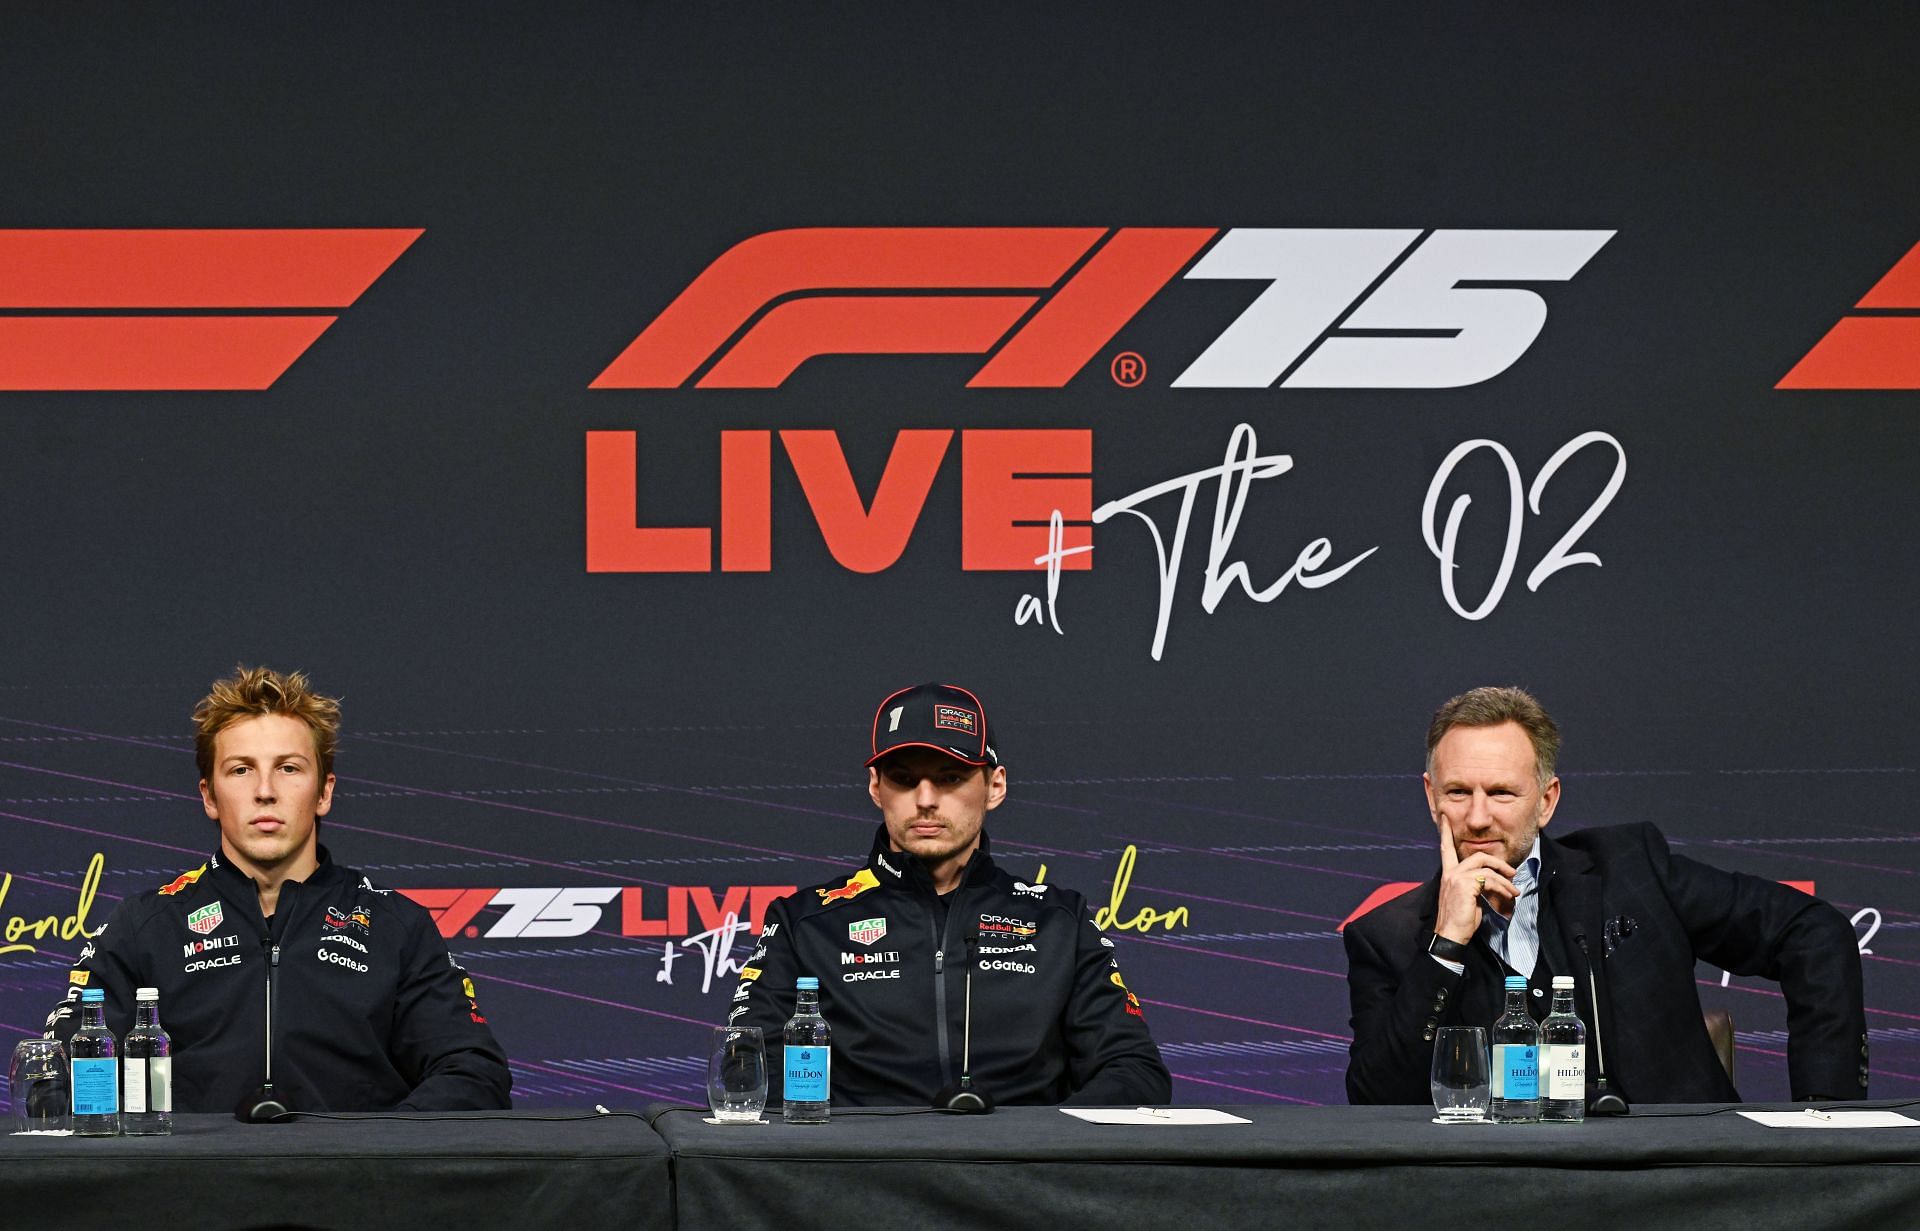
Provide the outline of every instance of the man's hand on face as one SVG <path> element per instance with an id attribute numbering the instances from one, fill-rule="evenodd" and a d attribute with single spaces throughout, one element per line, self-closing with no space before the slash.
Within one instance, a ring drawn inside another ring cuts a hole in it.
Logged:
<path id="1" fill-rule="evenodd" d="M 1508 915 L 1519 895 L 1513 883 L 1516 870 L 1499 857 L 1479 850 L 1463 860 L 1458 857 L 1453 838 L 1444 819 L 1436 815 L 1435 822 L 1440 841 L 1442 868 L 1435 925 L 1436 934 L 1461 944 L 1469 943 L 1478 929 L 1484 902 Z"/>

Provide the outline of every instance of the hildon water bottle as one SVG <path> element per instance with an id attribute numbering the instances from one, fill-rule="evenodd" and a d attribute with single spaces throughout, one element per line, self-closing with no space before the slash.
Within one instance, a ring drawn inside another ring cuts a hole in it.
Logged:
<path id="1" fill-rule="evenodd" d="M 786 1023 L 784 1041 L 784 1121 L 789 1124 L 825 1123 L 829 1120 L 831 1063 L 830 1030 L 819 1010 L 819 983 L 816 977 L 801 977 L 796 980 L 797 1003 L 795 1015 Z"/>
<path id="2" fill-rule="evenodd" d="M 1544 1121 L 1581 1122 L 1585 1120 L 1586 1071 L 1585 1058 L 1586 1029 L 1574 1010 L 1574 979 L 1569 976 L 1556 976 L 1553 980 L 1552 1012 L 1541 1025 L 1541 1048 L 1542 1096 L 1540 1118 Z"/>
<path id="3" fill-rule="evenodd" d="M 114 1035 L 106 1028 L 104 1017 L 104 991 L 90 988 L 81 993 L 81 1024 L 68 1042 L 73 1133 L 83 1136 L 113 1136 L 119 1133 L 119 1083 Z"/>
<path id="4" fill-rule="evenodd" d="M 1539 1069 L 1540 1031 L 1526 1008 L 1527 979 L 1513 974 L 1505 979 L 1506 1008 L 1493 1026 L 1491 1044 L 1492 1051 L 1490 1117 L 1497 1122 L 1533 1122 L 1540 1118 L 1540 1092 Z"/>
<path id="5" fill-rule="evenodd" d="M 122 1131 L 128 1135 L 167 1135 L 172 1129 L 172 1103 L 170 1037 L 160 1023 L 157 988 L 139 988 L 136 992 L 136 1021 L 123 1040 L 121 1060 L 123 1084 L 122 1093 Z"/>

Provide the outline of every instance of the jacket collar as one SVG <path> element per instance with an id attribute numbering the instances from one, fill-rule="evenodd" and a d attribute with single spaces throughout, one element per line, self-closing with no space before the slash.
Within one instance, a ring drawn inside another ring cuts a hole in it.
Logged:
<path id="1" fill-rule="evenodd" d="M 885 824 L 881 823 L 877 829 L 867 865 L 882 886 L 933 896 L 937 896 L 932 878 L 919 859 L 891 848 Z M 989 837 L 983 829 L 978 848 L 963 870 L 957 889 L 981 882 L 990 876 L 995 866 L 989 852 Z"/>
<path id="2" fill-rule="evenodd" d="M 237 906 L 246 904 L 258 911 L 258 887 L 251 877 L 230 862 L 216 845 L 208 861 L 208 878 L 217 892 Z M 303 882 L 286 882 L 290 885 L 301 884 L 319 886 L 331 883 L 342 875 L 342 869 L 333 862 L 327 847 L 321 844 L 317 849 L 318 864 L 314 872 Z"/>
<path id="3" fill-rule="evenodd" d="M 1578 943 L 1584 937 L 1597 974 L 1604 914 L 1603 881 L 1589 853 L 1562 844 L 1541 834 L 1542 859 L 1543 911 L 1551 911 L 1555 928 L 1543 928 L 1543 939 L 1551 936 L 1560 952 L 1549 954 L 1556 970 L 1583 978 L 1589 959 Z"/>

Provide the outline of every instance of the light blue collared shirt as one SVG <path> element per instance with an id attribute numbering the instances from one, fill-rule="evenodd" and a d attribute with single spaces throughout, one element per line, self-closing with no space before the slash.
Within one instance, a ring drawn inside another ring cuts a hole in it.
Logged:
<path id="1" fill-rule="evenodd" d="M 1539 877 L 1541 862 L 1537 838 L 1514 876 L 1514 883 L 1520 894 L 1511 917 L 1505 917 L 1483 904 L 1481 925 L 1478 933 L 1510 968 L 1530 978 L 1537 963 L 1539 948 Z M 1465 965 L 1434 955 L 1435 960 L 1456 974 L 1464 974 Z"/>
<path id="2" fill-rule="evenodd" d="M 1494 910 L 1483 907 L 1480 932 L 1494 952 L 1514 971 L 1530 978 L 1537 963 L 1539 948 L 1539 876 L 1541 863 L 1537 837 L 1527 856 L 1516 870 L 1513 882 L 1519 893 L 1511 917 L 1504 917 Z"/>

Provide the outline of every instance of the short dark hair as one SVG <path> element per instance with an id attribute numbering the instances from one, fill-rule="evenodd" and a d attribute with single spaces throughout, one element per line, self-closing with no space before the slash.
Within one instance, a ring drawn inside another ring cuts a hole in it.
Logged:
<path id="1" fill-rule="evenodd" d="M 1542 790 L 1553 779 L 1560 743 L 1559 731 L 1553 719 L 1530 693 L 1519 687 L 1482 686 L 1448 699 L 1433 715 L 1427 734 L 1427 770 L 1431 774 L 1434 749 L 1447 732 L 1456 727 L 1482 728 L 1502 725 L 1509 722 L 1519 725 L 1528 736 L 1536 757 L 1536 775 Z"/>

